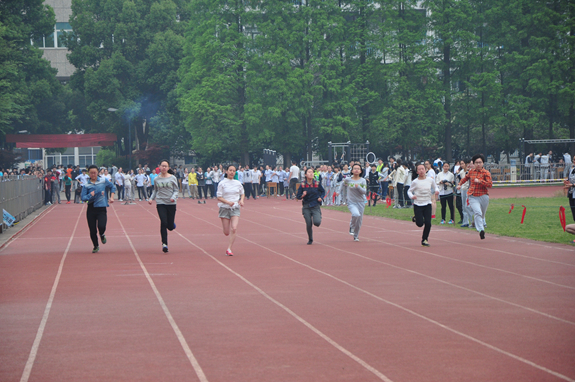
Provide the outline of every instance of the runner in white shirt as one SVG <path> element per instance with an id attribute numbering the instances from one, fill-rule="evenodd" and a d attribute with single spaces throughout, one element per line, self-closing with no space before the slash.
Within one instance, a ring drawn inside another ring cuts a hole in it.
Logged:
<path id="1" fill-rule="evenodd" d="M 226 177 L 218 185 L 217 195 L 219 211 L 219 216 L 222 222 L 223 230 L 224 235 L 229 236 L 229 240 L 228 247 L 226 251 L 226 256 L 233 256 L 232 247 L 236 237 L 240 214 L 240 207 L 243 207 L 244 203 L 244 188 L 240 181 L 234 179 L 236 171 L 235 165 L 229 165 L 226 173 Z"/>
<path id="2" fill-rule="evenodd" d="M 419 227 L 425 226 L 423 232 L 421 245 L 429 247 L 428 238 L 431 227 L 431 204 L 438 193 L 435 182 L 431 178 L 426 176 L 426 165 L 418 164 L 417 167 L 418 178 L 412 181 L 411 185 L 408 191 L 408 196 L 413 200 L 415 217 L 414 215 L 412 220 Z"/>
<path id="3" fill-rule="evenodd" d="M 289 186 L 288 191 L 286 194 L 286 199 L 293 199 L 295 198 L 297 185 L 299 181 L 300 170 L 295 161 L 292 161 L 292 166 L 290 167 L 289 174 Z"/>

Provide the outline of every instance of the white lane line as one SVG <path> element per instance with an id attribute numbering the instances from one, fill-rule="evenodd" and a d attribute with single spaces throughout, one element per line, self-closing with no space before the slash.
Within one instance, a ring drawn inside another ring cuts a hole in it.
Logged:
<path id="1" fill-rule="evenodd" d="M 314 244 L 319 244 L 341 252 L 345 253 L 377 263 L 381 264 L 410 273 L 418 275 L 435 281 L 447 285 L 484 297 L 516 307 L 549 318 L 571 325 L 575 325 L 575 322 L 563 319 L 519 304 L 496 297 L 477 291 L 431 276 L 422 273 L 414 270 L 395 265 L 350 251 L 349 251 L 323 243 L 318 241 L 314 241 Z M 243 220 L 265 227 L 270 228 L 283 233 L 283 231 L 270 227 L 254 221 L 249 220 L 244 218 Z M 290 235 L 298 238 L 307 236 L 304 233 L 299 235 Z"/>
<path id="2" fill-rule="evenodd" d="M 407 247 L 377 239 L 367 238 L 366 241 L 373 241 L 411 251 L 448 260 L 491 270 L 513 275 L 560 287 L 575 290 L 575 287 L 556 283 L 546 280 L 537 278 L 498 268 L 488 266 L 468 261 L 458 259 L 433 253 L 429 251 L 425 251 Z M 300 221 L 284 217 L 280 215 L 273 215 L 261 212 L 256 212 L 260 214 L 274 217 L 296 222 L 301 223 Z M 339 233 L 343 232 L 329 228 L 321 227 L 319 228 Z"/>
<path id="3" fill-rule="evenodd" d="M 396 303 L 385 299 L 326 272 L 296 260 L 290 257 L 250 240 L 238 235 L 242 239 L 287 259 L 309 269 L 339 282 L 389 305 L 393 306 L 426 321 L 462 337 L 502 354 L 557 377 L 570 382 L 575 382 L 575 380 L 557 372 L 547 368 L 534 362 L 509 352 L 459 331 L 439 322 Z M 224 267 L 251 285 L 251 283 L 225 265 L 189 240 L 178 232 L 179 235 L 191 244 L 195 246 L 219 263 Z M 188 214 L 199 220 L 201 220 L 209 224 L 217 226 L 209 222 L 194 215 Z M 272 297 L 265 296 L 275 302 Z M 245 219 L 243 219 L 253 223 L 255 222 Z M 266 294 L 263 291 L 259 293 Z M 262 225 L 260 223 L 255 224 Z"/>
<path id="4" fill-rule="evenodd" d="M 575 267 L 575 264 L 530 256 L 520 254 L 512 252 L 482 246 L 481 249 L 485 251 L 495 252 L 528 259 L 532 260 L 563 265 L 573 267 Z M 400 231 L 392 230 L 370 225 L 365 225 L 365 227 L 375 229 L 381 232 L 389 232 L 393 233 L 404 234 L 407 232 L 421 232 L 421 229 L 416 230 L 410 229 Z M 434 237 L 434 240 L 441 241 L 462 246 L 473 248 L 477 248 L 477 245 L 462 243 L 436 237 Z M 447 228 L 437 227 L 441 233 L 451 234 L 454 233 L 462 233 L 459 230 L 453 231 Z M 326 219 L 342 222 L 346 222 L 346 220 L 342 220 L 329 217 Z M 498 240 L 502 240 L 501 236 L 492 238 Z M 473 234 L 470 232 L 465 232 L 468 234 Z M 511 240 L 510 242 L 519 242 Z M 362 223 L 362 229 L 364 226 Z"/>
<path id="5" fill-rule="evenodd" d="M 178 232 L 177 233 L 178 235 L 195 247 L 211 258 L 221 266 L 250 286 L 267 299 L 282 309 L 294 318 L 327 342 L 332 346 L 359 364 L 379 378 L 381 380 L 387 382 L 392 382 L 392 380 L 360 358 L 345 348 L 298 315 L 286 306 L 273 298 L 260 288 L 232 269 L 223 263 L 203 249 Z"/>
<path id="6" fill-rule="evenodd" d="M 84 204 L 81 209 L 66 248 L 60 262 L 56 277 L 54 281 L 48 301 L 45 308 L 43 316 L 34 341 L 27 361 L 25 365 L 23 373 L 19 382 L 28 382 L 40 344 L 50 312 L 62 272 L 64 264 L 77 228 L 80 218 L 84 209 Z"/>
<path id="7" fill-rule="evenodd" d="M 142 261 L 117 213 L 116 208 L 112 207 L 118 221 L 132 249 L 134 254 L 152 289 L 177 338 L 198 377 L 201 382 L 207 382 L 208 380 L 197 360 L 193 354 L 182 333 L 174 319 L 161 295 Z"/>
<path id="8" fill-rule="evenodd" d="M 267 299 L 285 311 L 297 320 L 315 333 L 335 348 L 359 364 L 379 378 L 381 380 L 387 382 L 393 382 L 392 380 L 360 358 L 339 344 L 287 307 L 269 295 L 260 288 L 210 254 L 205 250 L 194 243 L 178 231 L 176 233 L 186 241 L 201 251 L 231 273 L 233 274 L 250 286 Z M 206 220 L 199 218 L 184 211 L 184 213 L 213 226 L 221 229 L 221 227 Z M 151 215 L 151 211 L 145 210 L 148 211 Z"/>
<path id="9" fill-rule="evenodd" d="M 291 258 L 290 257 L 247 239 L 242 237 L 245 240 L 251 243 L 294 262 L 314 271 L 324 275 L 343 284 L 385 303 L 395 307 L 406 312 L 451 332 L 490 349 L 510 357 L 540 370 L 567 381 L 575 382 L 573 379 L 528 360 L 471 336 L 459 331 L 410 309 L 376 295 L 328 273 Z"/>

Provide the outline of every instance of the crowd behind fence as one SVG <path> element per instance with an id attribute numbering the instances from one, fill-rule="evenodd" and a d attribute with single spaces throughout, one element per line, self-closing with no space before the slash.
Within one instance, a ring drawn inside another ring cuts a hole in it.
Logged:
<path id="1" fill-rule="evenodd" d="M 534 183 L 563 182 L 571 168 L 561 164 L 554 164 L 542 165 L 538 163 L 514 165 L 504 164 L 486 163 L 485 168 L 490 171 L 494 183 Z"/>
<path id="2" fill-rule="evenodd" d="M 16 222 L 20 221 L 43 205 L 43 192 L 42 179 L 34 176 L 3 176 L 0 182 L 0 209 L 5 210 L 14 217 Z"/>

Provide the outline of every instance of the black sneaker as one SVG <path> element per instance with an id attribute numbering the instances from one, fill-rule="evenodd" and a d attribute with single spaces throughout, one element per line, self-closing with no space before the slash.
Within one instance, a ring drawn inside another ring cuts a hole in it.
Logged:
<path id="1" fill-rule="evenodd" d="M 480 236 L 480 237 L 482 240 L 485 239 L 485 231 L 483 230 L 479 232 Z"/>
<path id="2" fill-rule="evenodd" d="M 313 244 L 313 240 L 309 240 L 307 243 L 307 245 L 309 245 Z"/>
<path id="3" fill-rule="evenodd" d="M 202 204 L 202 202 L 200 201 L 198 201 L 198 204 Z"/>
<path id="4" fill-rule="evenodd" d="M 102 244 L 106 244 L 107 243 L 107 239 L 106 239 L 105 235 L 102 235 L 100 236 Z"/>
<path id="5" fill-rule="evenodd" d="M 429 247 L 430 245 L 427 240 L 423 240 L 421 243 L 421 245 L 425 247 Z"/>
<path id="6" fill-rule="evenodd" d="M 412 219 L 411 219 L 413 223 L 416 223 L 416 217 L 414 216 L 412 216 Z"/>
<path id="7" fill-rule="evenodd" d="M 162 250 L 165 254 L 166 253 L 168 252 L 168 248 L 167 244 L 162 244 Z"/>
<path id="8" fill-rule="evenodd" d="M 92 251 L 92 253 L 97 253 L 99 251 L 99 247 L 94 247 Z"/>

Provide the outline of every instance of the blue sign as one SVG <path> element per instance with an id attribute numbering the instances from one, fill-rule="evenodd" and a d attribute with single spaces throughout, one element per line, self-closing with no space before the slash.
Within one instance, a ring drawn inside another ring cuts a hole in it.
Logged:
<path id="1" fill-rule="evenodd" d="M 5 210 L 3 208 L 3 221 L 6 225 L 11 226 L 14 224 L 15 220 L 15 218 Z"/>

